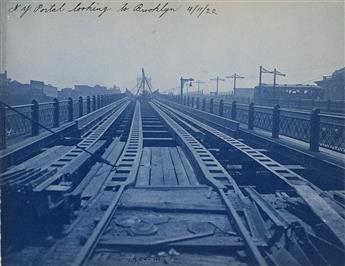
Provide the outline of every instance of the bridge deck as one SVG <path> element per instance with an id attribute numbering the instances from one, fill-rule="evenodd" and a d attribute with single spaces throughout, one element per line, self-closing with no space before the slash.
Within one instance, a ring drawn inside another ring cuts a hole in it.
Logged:
<path id="1" fill-rule="evenodd" d="M 12 247 L 4 251 L 3 263 L 10 266 L 33 265 L 41 266 L 70 265 L 214 265 L 342 265 L 345 252 L 343 233 L 345 222 L 345 196 L 342 167 L 335 158 L 331 159 L 321 151 L 317 154 L 304 150 L 284 137 L 274 140 L 259 130 L 247 130 L 232 120 L 220 118 L 200 112 L 198 116 L 190 116 L 184 109 L 155 100 L 147 101 L 140 98 L 109 108 L 108 115 L 90 117 L 82 127 L 79 138 L 64 142 L 54 142 L 43 148 L 30 151 L 36 156 L 10 168 L 1 175 L 2 198 L 6 246 Z M 322 173 L 314 169 L 318 165 L 324 169 Z"/>

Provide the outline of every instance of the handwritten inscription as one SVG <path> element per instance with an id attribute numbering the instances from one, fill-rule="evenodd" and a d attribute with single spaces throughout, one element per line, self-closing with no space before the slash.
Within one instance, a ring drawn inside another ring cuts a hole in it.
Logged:
<path id="1" fill-rule="evenodd" d="M 133 8 L 134 13 L 135 12 L 148 13 L 153 13 L 155 12 L 159 14 L 159 18 L 163 17 L 166 13 L 171 12 L 175 12 L 179 10 L 180 9 L 180 5 L 179 7 L 171 7 L 170 8 L 169 3 L 165 3 L 164 5 L 160 3 L 154 7 L 153 8 L 144 6 L 144 5 L 145 4 L 141 3 L 137 5 Z"/>
<path id="2" fill-rule="evenodd" d="M 54 4 L 42 3 L 38 4 L 34 6 L 31 4 L 24 5 L 22 4 L 18 4 L 8 9 L 9 13 L 18 12 L 21 19 L 25 15 L 30 11 L 33 13 L 54 13 L 71 12 L 78 13 L 85 12 L 89 12 L 98 13 L 98 17 L 100 17 L 106 12 L 111 10 L 111 8 L 106 6 L 100 6 L 100 3 L 92 2 L 86 5 L 80 2 L 76 4 L 72 7 L 67 7 L 67 3 L 65 2 L 61 4 L 52 3 Z"/>
<path id="3" fill-rule="evenodd" d="M 155 15 L 159 18 L 163 18 L 169 14 L 177 13 L 180 12 L 190 16 L 194 16 L 198 18 L 208 15 L 217 15 L 217 10 L 208 4 L 198 5 L 200 4 L 185 6 L 167 2 L 162 3 L 140 2 L 132 2 L 118 3 L 119 7 L 111 7 L 99 2 L 94 1 L 92 2 L 79 2 L 75 3 L 71 2 L 54 3 L 50 2 L 35 3 L 29 3 L 25 4 L 21 3 L 16 3 L 8 9 L 8 13 L 17 15 L 21 18 L 30 13 L 34 14 L 73 13 L 96 14 L 97 17 L 102 17 L 104 14 L 113 12 L 116 13 L 130 13 L 146 15 Z"/>
<path id="4" fill-rule="evenodd" d="M 217 10 L 215 8 L 211 8 L 209 4 L 203 5 L 202 5 L 196 4 L 198 5 L 190 6 L 187 9 L 187 10 L 191 16 L 192 15 L 194 14 L 199 18 L 203 15 L 209 14 L 216 15 L 217 15 Z"/>

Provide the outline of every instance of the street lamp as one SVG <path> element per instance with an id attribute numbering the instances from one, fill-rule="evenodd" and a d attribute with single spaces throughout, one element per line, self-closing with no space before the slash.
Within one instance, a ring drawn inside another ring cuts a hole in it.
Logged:
<path id="1" fill-rule="evenodd" d="M 184 85 L 186 82 L 190 82 L 190 84 L 188 85 L 192 86 L 192 81 L 194 81 L 194 79 L 192 78 L 186 78 L 188 79 L 181 77 L 180 80 L 180 95 L 182 100 L 183 94 L 183 89 Z"/>

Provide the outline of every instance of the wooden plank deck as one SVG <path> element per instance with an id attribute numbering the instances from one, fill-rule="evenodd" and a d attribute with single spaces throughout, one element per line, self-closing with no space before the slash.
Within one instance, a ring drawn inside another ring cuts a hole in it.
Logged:
<path id="1" fill-rule="evenodd" d="M 139 170 L 137 176 L 136 186 L 145 186 L 149 185 L 150 181 L 151 163 L 151 150 L 148 146 L 143 149 L 143 153 L 141 158 Z"/>
<path id="2" fill-rule="evenodd" d="M 193 169 L 183 152 L 183 151 L 175 147 L 145 147 L 143 150 L 143 154 L 139 163 L 140 165 L 139 170 L 137 175 L 136 186 L 141 187 L 153 186 L 157 187 L 162 186 L 200 186 Z"/>
<path id="3" fill-rule="evenodd" d="M 164 183 L 163 166 L 161 152 L 161 148 L 159 147 L 153 147 L 151 148 L 152 154 L 151 168 L 150 185 L 163 185 Z"/>

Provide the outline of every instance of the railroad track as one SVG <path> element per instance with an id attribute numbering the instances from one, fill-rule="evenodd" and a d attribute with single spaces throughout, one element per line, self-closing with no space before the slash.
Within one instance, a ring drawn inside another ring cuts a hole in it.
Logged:
<path id="1" fill-rule="evenodd" d="M 188 121 L 201 128 L 224 143 L 228 144 L 231 148 L 236 149 L 263 167 L 278 178 L 282 180 L 295 190 L 300 197 L 304 200 L 313 211 L 343 245 L 345 245 L 344 233 L 345 231 L 345 224 L 339 222 L 342 218 L 321 196 L 322 191 L 312 184 L 296 173 L 260 152 L 229 136 L 213 128 L 185 115 L 178 111 L 172 110 Z"/>
<path id="2" fill-rule="evenodd" d="M 344 204 L 331 198 L 323 191 L 300 175 L 260 151 L 249 146 L 237 139 L 238 123 L 224 118 L 208 116 L 196 112 L 192 114 L 181 106 L 155 100 L 134 100 L 130 103 L 126 101 L 113 112 L 79 143 L 91 148 L 97 144 L 87 146 L 94 141 L 99 143 L 105 133 L 109 138 L 103 155 L 113 166 L 95 162 L 89 167 L 84 178 L 75 182 L 81 184 L 75 192 L 82 199 L 84 208 L 80 211 L 77 219 L 67 227 L 66 236 L 56 242 L 42 257 L 37 259 L 36 265 L 165 265 L 338 265 L 343 263 L 344 247 L 344 216 Z M 64 172 L 65 167 L 76 167 L 70 161 L 60 168 L 54 168 L 55 172 L 35 189 L 39 188 L 47 191 L 65 186 L 58 177 Z M 114 138 L 115 131 L 108 130 L 122 115 L 122 129 L 120 138 Z M 48 168 L 31 171 L 31 175 L 47 174 Z M 269 189 L 264 185 L 267 181 L 272 182 Z M 7 175 L 8 182 L 16 180 Z M 65 158 L 69 151 L 59 158 Z M 343 197 L 340 190 L 338 198 Z M 74 194 L 70 191 L 69 198 Z"/>
<path id="3" fill-rule="evenodd" d="M 102 161 L 102 158 L 99 156 L 110 141 L 106 136 L 113 125 L 125 111 L 128 107 L 130 103 L 127 98 L 114 103 L 111 107 L 106 107 L 98 111 L 97 115 L 91 114 L 82 119 L 78 120 L 81 134 L 80 138 L 73 137 L 62 140 L 59 135 L 60 142 L 51 149 L 46 149 L 40 154 L 24 163 L 12 167 L 6 172 L 1 174 L 2 206 L 3 215 L 5 223 L 9 228 L 5 229 L 13 234 L 21 227 L 22 222 L 17 212 L 27 212 L 30 217 L 28 224 L 29 230 L 32 229 L 33 224 L 44 227 L 46 220 L 53 211 L 60 209 L 68 202 L 70 193 L 78 186 L 85 173 L 95 161 Z M 42 219 L 42 223 L 37 221 Z"/>

